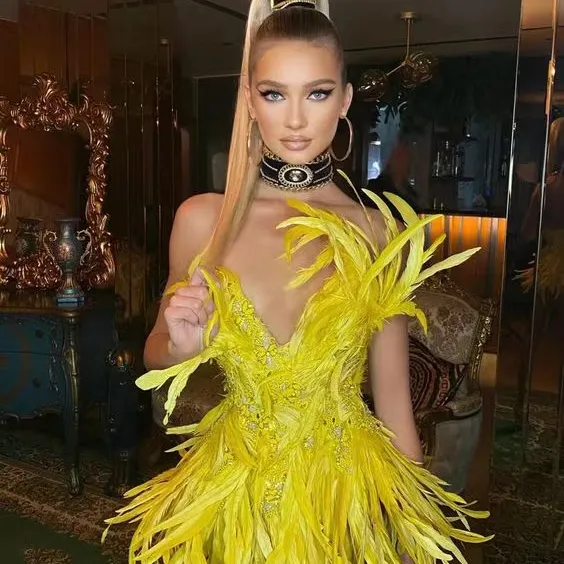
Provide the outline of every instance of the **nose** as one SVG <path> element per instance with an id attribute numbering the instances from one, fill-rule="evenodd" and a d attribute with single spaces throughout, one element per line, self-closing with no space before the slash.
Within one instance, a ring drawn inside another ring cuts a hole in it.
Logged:
<path id="1" fill-rule="evenodd" d="M 304 105 L 302 100 L 293 100 L 287 106 L 286 121 L 285 125 L 290 129 L 294 130 L 298 130 L 304 128 L 307 124 L 307 120 Z"/>

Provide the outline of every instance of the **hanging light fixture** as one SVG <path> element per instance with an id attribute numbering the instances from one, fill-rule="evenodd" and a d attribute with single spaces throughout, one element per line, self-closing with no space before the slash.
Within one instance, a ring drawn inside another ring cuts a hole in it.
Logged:
<path id="1" fill-rule="evenodd" d="M 361 77 L 357 89 L 358 94 L 366 101 L 381 101 L 390 89 L 391 78 L 397 75 L 403 88 L 407 90 L 411 90 L 432 79 L 437 60 L 433 54 L 420 51 L 411 52 L 411 34 L 413 24 L 420 19 L 415 12 L 402 12 L 400 18 L 406 22 L 407 30 L 406 53 L 401 63 L 388 72 L 378 69 L 371 69 L 364 72 Z"/>

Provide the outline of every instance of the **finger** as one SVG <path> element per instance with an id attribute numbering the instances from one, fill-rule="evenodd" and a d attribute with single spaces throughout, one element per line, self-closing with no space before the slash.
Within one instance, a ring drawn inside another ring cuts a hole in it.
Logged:
<path id="1" fill-rule="evenodd" d="M 170 307 L 165 310 L 164 315 L 166 322 L 170 325 L 175 325 L 179 323 L 185 323 L 189 324 L 193 326 L 200 326 L 200 318 L 197 313 L 193 310 L 189 308 L 178 308 Z"/>
<path id="2" fill-rule="evenodd" d="M 206 287 L 195 286 L 191 286 L 179 289 L 170 299 L 170 303 L 176 306 L 181 306 L 192 307 L 192 302 L 187 300 L 197 299 L 202 302 L 208 314 L 212 314 L 215 309 L 215 304 L 210 293 Z"/>
<path id="3" fill-rule="evenodd" d="M 211 278 L 218 286 L 221 285 L 220 281 L 217 275 L 216 274 L 215 270 L 211 269 L 212 270 L 208 270 L 207 273 L 208 278 Z"/>
<path id="4" fill-rule="evenodd" d="M 203 301 L 206 312 L 210 315 L 215 311 L 215 304 L 212 298 L 211 297 L 208 299 Z"/>
<path id="5" fill-rule="evenodd" d="M 179 288 L 176 291 L 173 295 L 176 296 L 190 298 L 195 298 L 199 299 L 203 301 L 209 298 L 209 292 L 206 286 L 194 286 L 190 285 L 185 287 Z"/>
<path id="6" fill-rule="evenodd" d="M 198 318 L 198 325 L 203 328 L 207 326 L 208 320 L 209 319 L 208 314 L 205 308 L 203 306 L 201 309 L 194 311 Z"/>
<path id="7" fill-rule="evenodd" d="M 195 310 L 204 308 L 205 299 L 200 299 L 199 297 L 191 296 L 186 296 L 174 295 L 170 298 L 168 306 L 169 305 L 173 307 L 190 308 Z"/>
<path id="8" fill-rule="evenodd" d="M 190 285 L 193 286 L 204 286 L 206 285 L 206 281 L 200 268 L 196 268 L 194 272 L 190 281 Z"/>
<path id="9" fill-rule="evenodd" d="M 183 311 L 190 310 L 198 317 L 198 324 L 207 323 L 208 317 L 208 312 L 202 301 L 194 298 L 181 298 L 173 296 L 170 301 L 167 309 L 170 309 L 169 314 L 173 316 L 176 319 L 181 317 Z"/>
<path id="10" fill-rule="evenodd" d="M 207 311 L 203 307 L 199 306 L 194 308 L 186 307 L 170 307 L 166 312 L 166 319 L 172 323 L 185 322 L 203 327 L 207 326 L 209 318 Z"/>

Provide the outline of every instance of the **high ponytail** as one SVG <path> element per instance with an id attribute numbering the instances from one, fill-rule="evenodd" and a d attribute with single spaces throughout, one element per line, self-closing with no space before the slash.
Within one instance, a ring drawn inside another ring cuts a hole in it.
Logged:
<path id="1" fill-rule="evenodd" d="M 249 114 L 245 91 L 246 86 L 250 80 L 251 62 L 255 41 L 258 34 L 263 39 L 321 39 L 326 38 L 335 43 L 342 58 L 342 47 L 336 31 L 329 19 L 329 0 L 317 0 L 317 9 L 299 9 L 291 7 L 279 10 L 272 9 L 272 0 L 251 0 L 245 38 L 237 98 L 228 161 L 225 194 L 218 220 L 210 240 L 202 255 L 203 266 L 213 267 L 220 263 L 225 250 L 238 234 L 253 199 L 259 172 L 258 166 L 262 155 L 262 141 L 257 127 L 253 125 Z M 286 16 L 308 12 L 310 17 L 295 20 Z"/>
<path id="2" fill-rule="evenodd" d="M 237 233 L 251 203 L 258 176 L 258 156 L 256 132 L 249 133 L 251 123 L 245 93 L 245 85 L 248 78 L 251 45 L 255 35 L 262 22 L 271 14 L 270 0 L 252 0 L 248 17 L 236 105 L 228 161 L 225 194 L 218 220 L 210 240 L 202 256 L 203 265 L 210 267 L 214 266 L 220 261 L 225 248 Z M 247 150 L 249 145 L 253 151 Z"/>

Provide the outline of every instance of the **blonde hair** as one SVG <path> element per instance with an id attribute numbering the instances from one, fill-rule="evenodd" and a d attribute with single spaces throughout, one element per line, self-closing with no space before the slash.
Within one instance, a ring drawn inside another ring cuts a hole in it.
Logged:
<path id="1" fill-rule="evenodd" d="M 277 10 L 271 7 L 272 0 L 252 0 L 249 10 L 238 91 L 228 161 L 225 194 L 221 210 L 216 225 L 209 242 L 202 254 L 202 263 L 207 266 L 215 266 L 220 260 L 226 248 L 234 239 L 238 233 L 250 207 L 258 180 L 259 171 L 258 167 L 262 154 L 262 140 L 250 117 L 244 88 L 249 84 L 254 51 L 257 43 L 264 40 L 281 39 L 327 40 L 335 44 L 342 61 L 342 47 L 337 33 L 329 18 L 329 0 L 318 0 L 316 9 L 293 6 Z"/>

